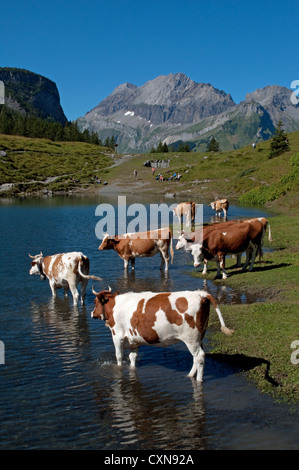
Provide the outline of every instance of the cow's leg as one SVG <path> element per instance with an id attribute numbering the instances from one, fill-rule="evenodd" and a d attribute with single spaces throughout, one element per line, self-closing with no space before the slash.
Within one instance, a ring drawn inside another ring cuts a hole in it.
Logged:
<path id="1" fill-rule="evenodd" d="M 189 227 L 190 225 L 190 215 L 189 211 L 186 215 L 186 227 Z"/>
<path id="2" fill-rule="evenodd" d="M 242 253 L 238 253 L 240 254 L 237 254 L 237 267 L 241 267 L 241 261 Z"/>
<path id="3" fill-rule="evenodd" d="M 207 269 L 208 261 L 204 259 L 204 270 L 203 268 L 202 274 L 205 274 L 203 275 L 207 274 L 208 270 Z"/>
<path id="4" fill-rule="evenodd" d="M 217 273 L 215 279 L 221 278 L 220 262 L 218 258 L 216 261 Z"/>
<path id="5" fill-rule="evenodd" d="M 135 268 L 135 259 L 134 256 L 131 260 L 131 265 L 133 271 Z"/>
<path id="6" fill-rule="evenodd" d="M 129 354 L 130 366 L 131 368 L 135 368 L 136 366 L 136 361 L 138 352 L 138 348 L 134 348 L 134 350 L 133 348 Z"/>
<path id="7" fill-rule="evenodd" d="M 53 299 L 57 298 L 56 297 L 56 293 L 57 289 L 55 285 L 55 284 L 54 280 L 52 283 L 50 280 L 50 286 L 52 294 Z"/>
<path id="8" fill-rule="evenodd" d="M 113 340 L 115 348 L 115 354 L 118 367 L 122 365 L 123 353 L 123 341 L 118 337 L 113 336 Z"/>
<path id="9" fill-rule="evenodd" d="M 226 256 L 222 255 L 220 257 L 220 267 L 222 270 L 222 279 L 226 279 L 227 278 L 227 274 L 225 268 L 225 257 Z"/>
<path id="10" fill-rule="evenodd" d="M 254 262 L 255 262 L 255 260 L 257 253 L 258 245 L 254 245 L 252 250 L 251 259 L 251 263 L 249 267 L 249 271 L 252 271 Z"/>
<path id="11" fill-rule="evenodd" d="M 79 292 L 78 292 L 76 284 L 69 284 L 70 289 L 73 297 L 73 305 L 76 306 L 77 306 L 79 297 Z"/>
<path id="12" fill-rule="evenodd" d="M 81 305 L 83 305 L 85 301 L 86 293 L 86 289 L 88 284 L 88 280 L 86 279 L 82 279 L 81 284 Z"/>
<path id="13" fill-rule="evenodd" d="M 167 251 L 165 251 L 162 249 L 160 250 L 161 260 L 160 269 L 163 269 L 163 265 L 165 265 L 165 271 L 168 271 L 169 261 L 170 258 L 169 257 Z"/>
<path id="14" fill-rule="evenodd" d="M 262 243 L 258 246 L 257 253 L 259 256 L 259 262 L 260 264 L 263 260 L 263 245 Z"/>
<path id="15" fill-rule="evenodd" d="M 246 271 L 248 265 L 249 265 L 252 255 L 252 248 L 253 247 L 249 246 L 246 251 L 246 257 L 244 265 L 242 269 L 242 271 Z"/>
<path id="16" fill-rule="evenodd" d="M 68 295 L 68 287 L 64 287 L 64 296 L 67 297 Z"/>
<path id="17" fill-rule="evenodd" d="M 187 346 L 189 350 L 193 357 L 193 364 L 191 369 L 188 375 L 188 377 L 194 377 L 196 373 L 196 379 L 198 382 L 202 382 L 203 380 L 204 365 L 205 359 L 205 354 L 201 346 L 201 345 L 196 346 L 192 344 L 186 343 Z"/>
<path id="18" fill-rule="evenodd" d="M 129 264 L 128 260 L 124 259 L 124 269 L 127 270 L 128 268 L 128 264 Z"/>

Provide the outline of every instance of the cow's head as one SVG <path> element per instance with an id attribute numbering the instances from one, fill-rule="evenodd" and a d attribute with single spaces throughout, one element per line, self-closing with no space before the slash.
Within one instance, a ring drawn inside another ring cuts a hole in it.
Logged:
<path id="1" fill-rule="evenodd" d="M 119 294 L 117 292 L 113 294 L 111 292 L 111 288 L 109 285 L 109 290 L 105 290 L 98 292 L 94 291 L 92 287 L 92 292 L 96 297 L 94 301 L 95 307 L 91 313 L 91 317 L 97 319 L 99 318 L 103 320 L 107 320 L 108 317 L 109 319 L 109 314 L 113 309 L 115 302 L 114 297 Z M 113 299 L 113 305 L 111 305 L 111 308 L 103 307 Z"/>
<path id="2" fill-rule="evenodd" d="M 190 242 L 191 243 L 195 242 L 189 238 L 188 234 L 184 232 L 179 232 L 181 233 L 179 237 L 178 236 L 178 241 L 175 248 L 178 250 L 182 248 L 186 249 L 187 251 L 190 246 Z"/>
<path id="3" fill-rule="evenodd" d="M 215 209 L 215 202 L 211 202 L 209 205 L 214 211 Z"/>
<path id="4" fill-rule="evenodd" d="M 182 248 L 186 248 L 188 243 L 187 242 L 186 238 L 182 235 L 181 234 L 178 238 L 178 241 L 175 248 L 178 250 Z"/>
<path id="5" fill-rule="evenodd" d="M 101 245 L 97 248 L 100 250 L 107 250 L 112 249 L 114 248 L 116 243 L 120 241 L 118 240 L 108 235 L 110 234 L 105 234 L 107 235 L 104 235 Z"/>
<path id="6" fill-rule="evenodd" d="M 190 247 L 189 250 L 190 250 L 193 257 L 194 263 L 194 267 L 198 267 L 201 263 L 203 259 L 203 249 L 202 244 L 197 243 L 193 243 Z"/>
<path id="7" fill-rule="evenodd" d="M 43 272 L 42 269 L 42 263 L 44 258 L 42 252 L 40 252 L 40 254 L 33 256 L 29 254 L 29 257 L 33 260 L 31 263 L 31 268 L 29 272 L 30 275 L 40 275 L 41 279 L 45 281 L 46 277 Z"/>

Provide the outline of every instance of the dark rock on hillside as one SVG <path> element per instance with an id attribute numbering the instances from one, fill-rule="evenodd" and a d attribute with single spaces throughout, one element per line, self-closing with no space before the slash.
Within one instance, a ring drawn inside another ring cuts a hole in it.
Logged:
<path id="1" fill-rule="evenodd" d="M 24 114 L 31 115 L 36 115 L 40 117 L 57 121 L 63 124 L 67 123 L 67 119 L 60 104 L 60 96 L 56 84 L 52 81 L 38 74 L 22 69 L 5 67 L 0 69 L 0 80 L 4 83 L 5 89 L 5 105 Z"/>

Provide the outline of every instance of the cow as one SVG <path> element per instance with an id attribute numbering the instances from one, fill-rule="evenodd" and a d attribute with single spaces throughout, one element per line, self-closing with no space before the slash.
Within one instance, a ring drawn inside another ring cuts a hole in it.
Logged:
<path id="1" fill-rule="evenodd" d="M 268 227 L 268 241 L 272 242 L 273 241 L 272 239 L 270 223 L 268 222 L 267 218 L 263 217 L 258 217 L 260 218 L 256 218 L 245 220 L 245 222 L 250 222 L 258 220 L 262 225 L 263 227 L 263 231 L 261 243 L 258 248 L 259 257 L 259 261 L 261 261 L 263 256 L 263 243 L 264 237 L 267 229 Z"/>
<path id="2" fill-rule="evenodd" d="M 161 258 L 161 270 L 165 264 L 165 271 L 168 271 L 169 259 L 169 248 L 170 246 L 171 261 L 172 263 L 174 254 L 172 244 L 172 234 L 170 228 L 163 228 L 145 232 L 129 233 L 112 237 L 107 234 L 104 237 L 101 244 L 98 248 L 100 251 L 113 249 L 124 261 L 124 269 L 127 270 L 130 262 L 133 270 L 135 267 L 135 257 L 150 257 L 160 252 Z"/>
<path id="3" fill-rule="evenodd" d="M 221 277 L 220 272 L 220 267 L 222 270 L 222 278 L 226 280 L 227 276 L 225 269 L 225 257 L 229 254 L 238 254 L 246 251 L 246 260 L 242 270 L 245 271 L 250 263 L 249 271 L 252 270 L 256 255 L 262 243 L 264 234 L 264 225 L 257 219 L 253 219 L 244 223 L 229 225 L 224 229 L 213 230 L 207 234 L 201 243 L 193 243 L 190 248 L 194 261 L 194 266 L 198 267 L 202 259 L 209 260 L 215 259 L 217 264 L 217 277 Z"/>
<path id="4" fill-rule="evenodd" d="M 221 210 L 223 211 L 225 221 L 227 218 L 227 214 L 229 207 L 229 201 L 226 199 L 220 199 L 222 200 L 217 200 L 209 204 L 213 210 L 215 210 L 217 215 L 220 216 L 221 214 Z"/>
<path id="5" fill-rule="evenodd" d="M 75 307 L 78 303 L 79 295 L 77 288 L 78 283 L 81 283 L 81 304 L 84 304 L 88 282 L 89 279 L 101 281 L 100 277 L 89 275 L 89 258 L 80 252 L 76 252 L 62 253 L 43 257 L 42 251 L 40 254 L 33 256 L 29 254 L 29 256 L 32 260 L 29 275 L 40 275 L 41 279 L 45 280 L 47 277 L 51 289 L 53 298 L 56 299 L 56 290 L 63 287 L 66 296 L 69 288 L 73 297 L 73 304 Z"/>
<path id="6" fill-rule="evenodd" d="M 227 222 L 211 224 L 212 225 L 205 225 L 201 228 L 193 232 L 185 233 L 187 232 L 182 231 L 178 238 L 178 241 L 176 245 L 177 250 L 183 248 L 187 251 L 191 251 L 192 244 L 197 243 L 201 243 L 209 233 L 213 230 L 224 229 L 228 226 L 241 222 L 240 220 L 233 220 Z M 239 253 L 236 255 L 237 259 L 237 267 L 241 267 L 241 259 L 242 253 Z M 207 274 L 207 270 L 208 260 L 204 258 L 203 260 L 204 264 L 204 268 L 202 274 Z"/>
<path id="7" fill-rule="evenodd" d="M 91 314 L 92 318 L 104 320 L 111 331 L 115 350 L 117 365 L 122 366 L 124 346 L 130 349 L 129 357 L 130 361 L 130 367 L 135 368 L 138 349 L 140 345 L 149 345 L 166 346 L 181 341 L 185 343 L 193 357 L 193 364 L 188 376 L 193 378 L 196 374 L 196 380 L 202 383 L 205 354 L 202 348 L 202 342 L 208 325 L 210 306 L 211 302 L 217 313 L 221 326 L 221 331 L 228 335 L 234 333 L 225 324 L 219 308 L 212 295 L 202 290 L 190 291 L 156 293 L 152 292 L 143 292 L 139 293 L 129 292 L 124 294 L 112 293 L 110 289 L 96 293 L 92 288 L 95 297 L 95 306 Z"/>
<path id="8" fill-rule="evenodd" d="M 262 249 L 263 243 L 263 239 L 268 226 L 269 232 L 268 240 L 272 241 L 270 224 L 269 224 L 267 219 L 263 217 L 245 220 L 233 220 L 226 222 L 204 226 L 203 228 L 189 233 L 182 232 L 177 241 L 176 249 L 184 248 L 187 251 L 191 251 L 192 247 L 192 244 L 197 243 L 201 244 L 210 232 L 216 230 L 223 230 L 225 233 L 226 228 L 232 225 L 243 223 L 249 223 L 258 221 L 263 225 L 261 241 L 257 248 L 257 251 L 259 255 L 259 259 L 261 260 L 263 253 Z M 235 254 L 237 258 L 237 263 L 236 267 L 241 267 L 241 260 L 242 252 Z M 202 274 L 207 274 L 208 259 L 203 259 L 204 264 L 204 268 Z M 248 257 L 250 258 L 252 254 L 251 248 L 249 248 Z M 217 257 L 213 260 L 217 262 Z M 219 270 L 217 274 L 219 276 Z"/>
<path id="9" fill-rule="evenodd" d="M 186 227 L 190 227 L 190 219 L 193 224 L 195 220 L 196 208 L 196 203 L 191 201 L 192 202 L 184 202 L 180 203 L 174 208 L 173 209 L 173 215 L 178 217 L 178 220 L 180 224 L 181 224 L 183 216 L 187 217 L 186 218 Z"/>

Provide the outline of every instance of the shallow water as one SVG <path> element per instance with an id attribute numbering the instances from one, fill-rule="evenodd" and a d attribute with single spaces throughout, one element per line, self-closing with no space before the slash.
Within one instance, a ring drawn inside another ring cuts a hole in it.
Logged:
<path id="1" fill-rule="evenodd" d="M 158 256 L 147 259 L 137 259 L 135 272 L 124 273 L 122 262 L 114 252 L 99 252 L 97 248 L 100 242 L 95 235 L 95 206 L 106 199 L 53 198 L 43 200 L 1 201 L 1 242 L 0 339 L 5 344 L 5 364 L 0 366 L 0 449 L 102 449 L 106 450 L 129 449 L 197 450 L 204 449 L 298 449 L 298 413 L 291 413 L 287 407 L 275 404 L 270 397 L 261 395 L 238 369 L 229 365 L 221 355 L 207 354 L 203 387 L 186 376 L 191 367 L 191 357 L 184 345 L 180 344 L 167 348 L 140 347 L 135 373 L 129 369 L 127 355 L 123 368 L 116 367 L 111 335 L 102 321 L 91 319 L 94 297 L 89 283 L 85 307 L 73 308 L 71 297 L 65 299 L 60 291 L 56 300 L 52 300 L 48 282 L 29 276 L 30 262 L 28 253 L 35 254 L 41 251 L 45 254 L 79 250 L 89 256 L 91 264 L 90 272 L 104 278 L 103 284 L 121 292 L 132 290 L 168 291 L 205 288 L 217 298 L 219 303 L 237 303 L 254 301 L 244 294 L 215 284 L 191 277 L 190 255 L 177 250 L 168 275 L 159 269 L 160 261 Z M 231 218 L 259 216 L 263 213 L 234 206 L 229 214 Z M 247 364 L 256 364 L 260 358 L 247 358 Z M 209 333 L 204 343 L 208 352 Z M 207 211 L 206 219 L 213 214 Z"/>

